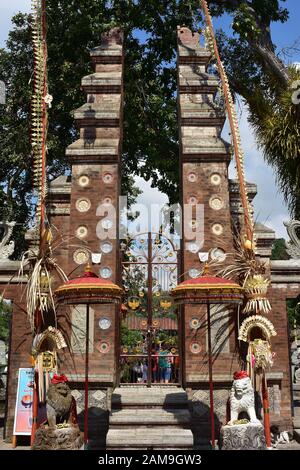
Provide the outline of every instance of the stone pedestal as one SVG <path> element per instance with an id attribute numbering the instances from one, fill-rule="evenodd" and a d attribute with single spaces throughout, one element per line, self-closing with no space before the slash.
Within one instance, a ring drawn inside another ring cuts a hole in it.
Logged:
<path id="1" fill-rule="evenodd" d="M 242 424 L 229 426 L 227 425 L 222 427 L 221 434 L 222 450 L 266 450 L 266 444 L 265 440 L 264 429 L 261 424 L 255 424 L 249 423 L 247 424 Z"/>
<path id="2" fill-rule="evenodd" d="M 71 426 L 63 428 L 51 428 L 47 426 L 41 426 L 36 432 L 33 446 L 31 450 L 79 450 L 83 445 L 83 440 L 78 426 Z"/>

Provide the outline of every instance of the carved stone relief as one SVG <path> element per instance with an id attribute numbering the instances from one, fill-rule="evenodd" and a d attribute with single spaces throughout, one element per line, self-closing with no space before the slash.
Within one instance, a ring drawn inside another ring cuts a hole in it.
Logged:
<path id="1" fill-rule="evenodd" d="M 71 346 L 74 354 L 85 354 L 86 330 L 86 305 L 79 305 L 74 307 L 72 311 L 71 321 L 72 325 Z M 89 353 L 92 353 L 94 349 L 94 310 L 90 307 L 89 312 Z"/>
<path id="2" fill-rule="evenodd" d="M 225 308 L 221 305 L 211 305 L 210 309 L 211 315 L 211 330 L 212 346 L 212 350 L 213 354 L 228 353 L 230 352 L 229 347 L 229 310 Z"/>
<path id="3" fill-rule="evenodd" d="M 17 222 L 0 222 L 0 237 L 2 237 L 0 244 L 0 261 L 2 261 L 6 260 L 13 254 L 15 245 L 14 241 L 9 241 L 11 237 L 13 229 L 16 223 Z"/>

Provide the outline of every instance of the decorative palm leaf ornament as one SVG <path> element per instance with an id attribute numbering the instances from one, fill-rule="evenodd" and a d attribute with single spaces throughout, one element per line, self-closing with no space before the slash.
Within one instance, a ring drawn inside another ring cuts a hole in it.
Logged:
<path id="1" fill-rule="evenodd" d="M 243 313 L 256 312 L 269 313 L 271 309 L 270 304 L 266 297 L 269 282 L 265 275 L 266 267 L 255 257 L 254 228 L 254 224 L 252 214 L 252 210 L 248 198 L 244 167 L 244 155 L 242 147 L 237 115 L 226 72 L 220 57 L 214 31 L 210 12 L 206 0 L 201 0 L 202 7 L 205 17 L 207 26 L 205 32 L 206 41 L 211 52 L 216 61 L 222 85 L 222 91 L 225 103 L 230 126 L 238 180 L 244 219 L 244 225 L 242 228 L 242 233 L 236 238 L 236 251 L 233 255 L 233 264 L 220 273 L 222 276 L 232 278 L 241 283 L 245 289 L 245 295 L 247 302 Z"/>
<path id="2" fill-rule="evenodd" d="M 245 313 L 249 313 L 253 312 L 257 314 L 261 312 L 269 313 L 271 310 L 271 306 L 269 301 L 267 297 L 267 293 L 270 281 L 264 277 L 260 274 L 254 274 L 245 281 L 244 286 L 244 292 L 247 299 L 246 305 L 243 311 Z"/>
<path id="3" fill-rule="evenodd" d="M 264 339 L 269 340 L 274 336 L 278 335 L 277 334 L 273 325 L 270 320 L 265 317 L 257 315 L 252 315 L 254 316 L 247 317 L 243 322 L 239 330 L 239 335 L 238 340 L 245 342 L 249 342 L 250 338 L 251 330 L 252 330 L 258 327 L 262 330 L 264 335 Z"/>
<path id="4" fill-rule="evenodd" d="M 277 335 L 277 333 L 271 321 L 260 315 L 253 315 L 248 317 L 243 321 L 241 327 L 240 325 L 238 340 L 248 343 L 247 362 L 247 371 L 250 377 L 254 377 L 254 369 L 257 373 L 259 377 L 262 371 L 269 369 L 273 366 L 273 360 L 275 355 L 271 349 L 271 338 Z M 253 338 L 253 331 L 254 335 L 258 328 L 260 331 L 260 338 Z"/>

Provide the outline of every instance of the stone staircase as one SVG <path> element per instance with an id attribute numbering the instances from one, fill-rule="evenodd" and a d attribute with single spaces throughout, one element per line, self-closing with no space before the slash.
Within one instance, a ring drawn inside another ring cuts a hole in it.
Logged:
<path id="1" fill-rule="evenodd" d="M 116 388 L 112 396 L 112 410 L 109 419 L 109 429 L 106 442 L 106 449 L 146 449 L 150 450 L 159 449 L 193 449 L 193 435 L 191 431 L 191 418 L 188 406 L 188 401 L 186 393 L 183 389 L 171 386 L 156 386 L 151 388 L 143 387 L 126 387 Z"/>

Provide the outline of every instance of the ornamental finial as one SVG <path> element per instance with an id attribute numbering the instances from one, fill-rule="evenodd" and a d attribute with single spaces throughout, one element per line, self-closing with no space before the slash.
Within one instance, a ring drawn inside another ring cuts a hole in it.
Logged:
<path id="1" fill-rule="evenodd" d="M 210 273 L 209 264 L 206 262 L 204 266 L 203 273 L 203 275 L 209 275 Z"/>
<path id="2" fill-rule="evenodd" d="M 92 268 L 89 262 L 88 262 L 85 268 L 85 272 L 88 273 L 86 272 L 91 272 Z"/>

